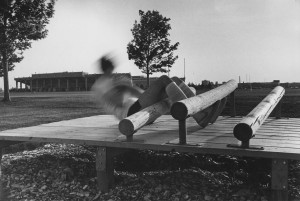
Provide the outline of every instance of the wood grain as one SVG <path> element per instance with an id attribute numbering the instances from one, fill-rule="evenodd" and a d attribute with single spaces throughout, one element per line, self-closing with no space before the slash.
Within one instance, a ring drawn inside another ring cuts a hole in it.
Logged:
<path id="1" fill-rule="evenodd" d="M 187 117 L 205 109 L 214 104 L 215 102 L 220 100 L 227 96 L 237 88 L 237 82 L 234 80 L 229 80 L 228 82 L 216 88 L 206 92 L 193 97 L 182 100 L 177 102 L 172 105 L 171 109 L 171 113 L 174 118 L 178 120 L 183 120 L 187 118 Z"/>
<path id="2" fill-rule="evenodd" d="M 239 140 L 245 142 L 252 138 L 252 137 L 267 118 L 279 102 L 283 96 L 285 92 L 284 88 L 280 86 L 276 86 L 256 107 L 253 110 L 234 127 L 234 136 Z"/>
<path id="3" fill-rule="evenodd" d="M 13 129 L 0 132 L 0 141 L 15 141 L 56 142 L 63 143 L 83 144 L 117 148 L 146 149 L 197 153 L 226 154 L 241 156 L 276 158 L 280 157 L 283 158 L 300 160 L 300 119 L 296 118 L 282 119 L 268 118 L 264 123 L 257 131 L 255 137 L 251 139 L 250 144 L 263 146 L 265 149 L 261 151 L 249 150 L 245 150 L 227 147 L 227 144 L 232 144 L 239 143 L 237 139 L 233 136 L 233 128 L 241 119 L 241 117 L 219 117 L 215 123 L 209 125 L 204 129 L 199 126 L 193 118 L 188 118 L 186 122 L 187 128 L 187 145 L 178 145 L 179 140 L 178 121 L 173 119 L 170 115 L 164 115 L 157 119 L 153 124 L 145 126 L 135 133 L 133 142 L 126 142 L 126 136 L 122 135 L 118 128 L 118 120 L 109 115 L 101 115 L 65 121 L 24 128 Z M 198 146 L 191 146 L 188 144 L 195 144 Z"/>

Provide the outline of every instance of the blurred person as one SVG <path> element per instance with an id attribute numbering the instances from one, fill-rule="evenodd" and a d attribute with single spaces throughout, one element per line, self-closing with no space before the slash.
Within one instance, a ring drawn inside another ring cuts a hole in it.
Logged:
<path id="1" fill-rule="evenodd" d="M 172 103 L 187 98 L 185 94 L 181 89 L 172 79 L 165 75 L 162 76 L 155 80 L 145 91 L 133 85 L 131 81 L 127 78 L 115 79 L 113 73 L 115 66 L 113 59 L 107 56 L 103 56 L 96 62 L 101 71 L 103 71 L 103 75 L 96 81 L 92 88 L 96 98 L 96 102 L 109 114 L 113 114 L 120 120 L 135 113 L 168 97 Z"/>

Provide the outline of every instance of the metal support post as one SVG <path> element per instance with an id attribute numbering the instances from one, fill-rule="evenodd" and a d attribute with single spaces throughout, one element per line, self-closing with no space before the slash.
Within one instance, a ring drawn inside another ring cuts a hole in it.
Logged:
<path id="1" fill-rule="evenodd" d="M 179 144 L 182 145 L 186 144 L 186 137 L 187 133 L 186 120 L 179 120 Z"/>

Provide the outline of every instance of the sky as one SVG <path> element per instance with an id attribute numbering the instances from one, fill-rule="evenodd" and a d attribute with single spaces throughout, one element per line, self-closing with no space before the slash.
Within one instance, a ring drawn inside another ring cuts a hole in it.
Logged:
<path id="1" fill-rule="evenodd" d="M 100 73 L 96 67 L 95 61 L 104 54 L 111 53 L 116 56 L 118 67 L 115 72 L 123 73 L 128 72 L 134 75 L 143 75 L 133 61 L 128 60 L 127 45 L 133 38 L 131 31 L 135 20 L 139 21 L 139 10 L 157 10 L 164 16 L 170 18 L 171 27 L 170 36 L 171 43 L 180 42 L 179 48 L 175 52 L 179 57 L 171 69 L 169 76 L 184 76 L 184 59 L 185 61 L 185 74 L 187 82 L 200 83 L 204 79 L 221 82 L 233 79 L 244 82 L 270 82 L 277 79 L 283 82 L 300 82 L 300 0 L 173 0 L 56 0 L 55 14 L 47 26 L 49 32 L 46 38 L 32 43 L 32 47 L 24 52 L 24 60 L 16 65 L 15 70 L 9 73 L 10 87 L 15 87 L 14 78 L 30 76 L 35 73 L 72 72 L 82 71 L 89 73 Z M 3 80 L 0 78 L 0 88 L 3 88 Z M 158 73 L 151 76 L 161 76 Z"/>

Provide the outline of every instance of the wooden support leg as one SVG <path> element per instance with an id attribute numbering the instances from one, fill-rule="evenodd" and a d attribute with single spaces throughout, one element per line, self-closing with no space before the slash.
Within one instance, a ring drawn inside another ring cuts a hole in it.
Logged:
<path id="1" fill-rule="evenodd" d="M 96 154 L 96 167 L 98 183 L 98 187 L 100 191 L 104 192 L 108 192 L 108 191 L 114 184 L 114 173 L 113 160 L 113 156 L 112 149 L 104 147 L 98 147 Z"/>
<path id="2" fill-rule="evenodd" d="M 271 180 L 272 196 L 271 200 L 274 201 L 287 201 L 288 199 L 288 188 L 287 190 L 288 184 L 288 161 L 284 159 L 272 159 L 272 173 Z"/>

